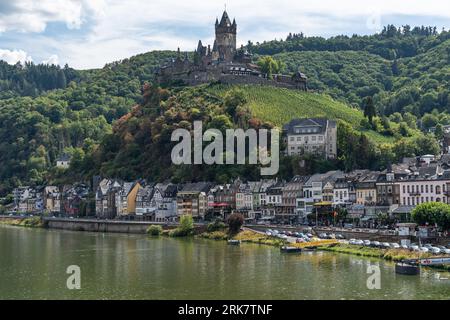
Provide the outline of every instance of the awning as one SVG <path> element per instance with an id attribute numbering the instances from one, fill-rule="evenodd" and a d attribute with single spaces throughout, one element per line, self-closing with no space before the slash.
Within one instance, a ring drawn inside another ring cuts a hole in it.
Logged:
<path id="1" fill-rule="evenodd" d="M 331 202 L 318 202 L 320 203 L 315 203 L 314 206 L 319 207 L 327 206 L 331 206 L 334 204 Z"/>

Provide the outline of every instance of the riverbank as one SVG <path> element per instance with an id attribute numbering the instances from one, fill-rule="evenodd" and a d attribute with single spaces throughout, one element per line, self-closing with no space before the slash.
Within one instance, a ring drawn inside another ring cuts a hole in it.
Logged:
<path id="1" fill-rule="evenodd" d="M 384 249 L 363 247 L 352 245 L 343 244 L 339 244 L 334 246 L 329 246 L 319 247 L 318 250 L 338 253 L 349 254 L 358 256 L 378 258 L 394 262 L 400 262 L 404 260 L 410 260 L 425 259 L 433 257 L 434 255 L 415 252 L 412 252 L 408 250 L 390 249 Z M 450 266 L 444 265 L 446 266 L 433 266 L 433 268 L 449 271 L 450 270 Z"/>
<path id="2" fill-rule="evenodd" d="M 22 227 L 33 228 L 42 228 L 44 225 L 42 219 L 39 217 L 31 217 L 27 218 L 18 218 L 2 219 L 0 220 L 0 224 L 5 225 Z"/>

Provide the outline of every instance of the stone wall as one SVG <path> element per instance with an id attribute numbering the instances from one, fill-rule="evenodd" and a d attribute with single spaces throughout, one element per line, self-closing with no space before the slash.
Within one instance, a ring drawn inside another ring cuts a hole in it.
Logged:
<path id="1" fill-rule="evenodd" d="M 223 74 L 219 80 L 221 83 L 228 84 L 253 84 L 265 86 L 271 86 L 290 89 L 297 89 L 294 85 L 284 82 L 280 82 L 260 77 L 254 76 L 243 76 L 227 74 Z"/>
<path id="2" fill-rule="evenodd" d="M 75 231 L 97 232 L 108 233 L 120 233 L 141 234 L 145 234 L 149 226 L 154 225 L 160 225 L 164 230 L 177 228 L 177 224 L 171 224 L 152 222 L 124 221 L 112 221 L 89 219 L 75 219 L 53 218 L 43 218 L 45 226 L 52 229 L 57 229 Z M 202 233 L 206 228 L 202 225 L 195 225 L 196 233 Z"/>

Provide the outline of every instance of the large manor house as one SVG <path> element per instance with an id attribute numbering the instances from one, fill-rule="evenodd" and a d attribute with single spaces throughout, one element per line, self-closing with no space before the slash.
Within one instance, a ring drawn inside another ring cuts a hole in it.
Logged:
<path id="1" fill-rule="evenodd" d="M 178 48 L 178 56 L 166 65 L 159 68 L 156 75 L 159 83 L 164 84 L 174 84 L 194 86 L 205 83 L 218 82 L 232 84 L 254 84 L 267 85 L 307 91 L 307 78 L 303 73 L 298 72 L 293 75 L 274 75 L 270 78 L 265 74 L 262 73 L 260 67 L 252 62 L 252 55 L 242 45 L 240 49 L 237 49 L 237 24 L 235 20 L 231 21 L 226 11 L 225 11 L 220 21 L 216 18 L 215 29 L 215 40 L 212 49 L 210 45 L 204 47 L 200 39 L 197 48 L 194 53 L 193 61 L 190 60 L 187 52 L 183 55 Z"/>

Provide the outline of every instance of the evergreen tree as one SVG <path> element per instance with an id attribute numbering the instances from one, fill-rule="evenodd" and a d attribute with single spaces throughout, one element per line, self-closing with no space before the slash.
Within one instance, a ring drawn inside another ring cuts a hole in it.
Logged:
<path id="1" fill-rule="evenodd" d="M 376 112 L 374 104 L 373 99 L 370 95 L 368 98 L 367 96 L 364 102 L 364 115 L 367 119 L 368 118 L 370 124 L 373 124 L 373 119 L 376 115 Z"/>

